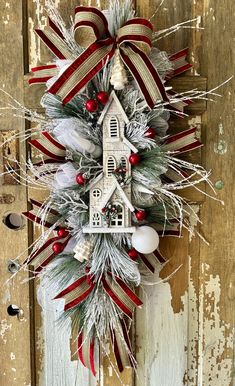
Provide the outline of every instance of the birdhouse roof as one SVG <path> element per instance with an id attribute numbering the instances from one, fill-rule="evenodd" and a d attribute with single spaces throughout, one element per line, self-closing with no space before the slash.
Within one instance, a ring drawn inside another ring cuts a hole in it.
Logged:
<path id="1" fill-rule="evenodd" d="M 102 123 L 104 118 L 108 111 L 113 101 L 115 101 L 116 105 L 117 105 L 118 109 L 122 115 L 124 120 L 126 124 L 129 123 L 129 120 L 118 98 L 115 92 L 116 91 L 112 91 L 109 98 L 109 101 L 104 108 L 100 117 L 98 121 L 98 124 L 100 124 Z"/>
<path id="2" fill-rule="evenodd" d="M 87 187 L 87 190 L 89 190 L 95 186 L 103 177 L 104 173 L 102 172 L 94 179 L 93 179 Z"/>
<path id="3" fill-rule="evenodd" d="M 134 212 L 135 209 L 129 200 L 124 191 L 118 182 L 115 177 L 114 177 L 112 186 L 102 201 L 101 208 L 99 209 L 101 209 L 106 206 L 106 205 L 109 201 L 116 190 L 119 192 L 120 196 L 123 200 L 126 205 L 130 210 L 130 211 Z"/>

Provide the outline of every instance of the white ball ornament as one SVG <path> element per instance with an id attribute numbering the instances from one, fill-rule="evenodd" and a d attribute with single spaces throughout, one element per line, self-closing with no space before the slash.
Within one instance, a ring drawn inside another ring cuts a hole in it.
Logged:
<path id="1" fill-rule="evenodd" d="M 141 253 L 146 254 L 154 252 L 157 248 L 159 244 L 159 238 L 158 234 L 152 227 L 146 226 L 141 226 L 133 233 L 132 238 L 132 245 L 137 251 Z"/>

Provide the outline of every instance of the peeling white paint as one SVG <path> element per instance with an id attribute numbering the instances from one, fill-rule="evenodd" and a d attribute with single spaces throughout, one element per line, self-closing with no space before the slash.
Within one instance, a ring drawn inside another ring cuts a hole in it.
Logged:
<path id="1" fill-rule="evenodd" d="M 136 381 L 136 386 L 145 386 L 156 385 L 156 381 L 158 386 L 182 386 L 184 375 L 187 369 L 187 352 L 185 349 L 187 346 L 187 319 L 188 297 L 186 292 L 181 298 L 184 310 L 175 315 L 171 304 L 172 300 L 171 289 L 169 283 L 162 283 L 155 287 L 144 287 L 144 293 L 142 296 L 145 306 L 142 310 L 137 310 L 137 345 L 138 347 L 137 360 L 139 364 Z M 159 274 L 161 266 L 154 277 L 154 282 L 160 279 Z"/>
<path id="2" fill-rule="evenodd" d="M 41 330 L 36 332 L 39 339 L 38 346 L 43 353 L 42 364 L 42 370 L 40 371 L 39 386 L 96 386 L 96 380 L 88 369 L 87 369 L 79 362 L 77 360 L 71 361 L 70 341 L 71 329 L 70 322 L 64 324 L 63 326 L 58 324 L 58 319 L 62 312 L 64 304 L 63 300 L 51 300 L 54 296 L 50 289 L 46 288 L 43 284 L 38 292 L 38 302 L 43 308 L 42 314 L 43 324 Z"/>
<path id="3" fill-rule="evenodd" d="M 0 321 L 0 335 L 4 344 L 8 343 L 7 342 L 7 340 L 5 336 L 5 333 L 12 328 L 12 324 L 8 324 L 6 319 L 4 319 Z"/>
<path id="4" fill-rule="evenodd" d="M 231 386 L 231 381 L 232 359 L 224 356 L 224 352 L 229 349 L 233 350 L 233 343 L 234 327 L 233 327 L 221 320 L 220 311 L 221 288 L 219 275 L 213 276 L 210 272 L 210 266 L 207 264 L 203 264 L 202 271 L 205 275 L 200 292 L 200 297 L 204 304 L 204 315 L 200 322 L 201 324 L 201 335 L 200 340 L 205 343 L 201 346 L 200 365 L 201 369 L 200 373 L 201 377 L 199 381 L 200 386 L 207 384 L 210 386 Z"/>

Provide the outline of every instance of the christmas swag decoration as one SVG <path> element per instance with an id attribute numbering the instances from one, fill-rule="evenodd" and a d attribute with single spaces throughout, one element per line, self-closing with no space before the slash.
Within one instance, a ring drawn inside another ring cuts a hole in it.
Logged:
<path id="1" fill-rule="evenodd" d="M 167 81 L 189 69 L 191 65 L 186 60 L 188 49 L 169 55 L 153 47 L 153 43 L 162 32 L 154 32 L 150 21 L 136 16 L 129 0 L 120 3 L 116 0 L 111 0 L 109 10 L 103 11 L 96 8 L 80 6 L 76 7 L 73 27 L 68 29 L 51 1 L 47 6 L 49 15 L 48 24 L 44 30 L 35 30 L 39 37 L 56 57 L 53 63 L 33 68 L 29 85 L 45 84 L 45 92 L 40 103 L 45 108 L 45 116 L 29 110 L 15 101 L 18 111 L 23 111 L 25 117 L 36 124 L 26 132 L 25 138 L 29 138 L 32 154 L 25 166 L 20 168 L 20 181 L 37 188 L 50 189 L 49 197 L 43 202 L 31 200 L 32 209 L 24 213 L 27 218 L 42 227 L 42 235 L 34 244 L 30 253 L 22 268 L 29 266 L 35 277 L 39 275 L 52 286 L 55 292 L 53 301 L 64 300 L 63 321 L 71 317 L 77 337 L 77 357 L 95 376 L 98 366 L 99 351 L 106 353 L 106 343 L 110 341 L 120 372 L 127 366 L 137 367 L 128 336 L 135 308 L 142 307 L 141 292 L 137 295 L 134 290 L 149 281 L 157 265 L 166 262 L 159 249 L 159 238 L 166 236 L 180 236 L 183 228 L 194 234 L 187 217 L 192 213 L 198 219 L 190 203 L 176 192 L 191 186 L 200 191 L 200 182 L 206 182 L 211 186 L 208 173 L 202 166 L 187 162 L 184 154 L 202 146 L 197 128 L 193 127 L 174 135 L 168 135 L 168 123 L 171 113 L 184 118 L 184 107 L 192 103 L 194 99 L 205 98 L 206 92 L 194 90 L 180 95 L 170 88 Z"/>

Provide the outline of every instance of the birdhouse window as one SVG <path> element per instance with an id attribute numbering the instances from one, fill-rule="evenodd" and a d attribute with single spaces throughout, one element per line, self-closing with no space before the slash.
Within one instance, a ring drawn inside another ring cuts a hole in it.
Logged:
<path id="1" fill-rule="evenodd" d="M 99 189 L 94 189 L 92 193 L 93 197 L 96 198 L 100 198 L 101 196 L 101 190 Z"/>
<path id="2" fill-rule="evenodd" d="M 108 157 L 107 162 L 107 176 L 110 177 L 112 176 L 112 174 L 116 168 L 116 161 L 114 157 L 113 156 L 109 156 L 111 157 Z"/>
<path id="3" fill-rule="evenodd" d="M 122 156 L 124 157 L 121 157 L 120 163 L 122 167 L 122 168 L 127 169 L 127 161 L 126 157 Z"/>
<path id="4" fill-rule="evenodd" d="M 109 121 L 109 129 L 110 137 L 113 138 L 118 137 L 119 135 L 119 130 L 118 119 L 114 116 L 112 116 Z"/>
<path id="5" fill-rule="evenodd" d="M 123 227 L 124 225 L 124 213 L 123 206 L 120 204 L 116 204 L 116 206 L 118 210 L 118 212 L 116 216 L 112 218 L 111 223 L 111 227 Z"/>
<path id="6" fill-rule="evenodd" d="M 94 214 L 93 212 L 92 223 L 93 227 L 97 227 L 101 226 L 101 217 L 100 213 L 96 212 Z"/>

